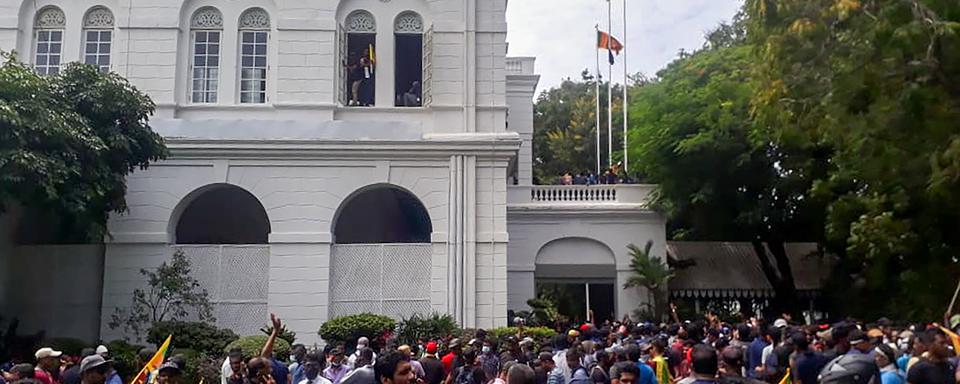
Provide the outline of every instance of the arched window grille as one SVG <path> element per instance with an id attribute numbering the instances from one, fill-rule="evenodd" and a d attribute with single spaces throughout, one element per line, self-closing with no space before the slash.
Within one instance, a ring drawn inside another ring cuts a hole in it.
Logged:
<path id="1" fill-rule="evenodd" d="M 191 60 L 191 101 L 195 103 L 216 103 L 218 99 L 217 95 L 220 70 L 220 53 L 221 37 L 223 26 L 223 17 L 220 11 L 212 7 L 199 8 L 193 15 L 190 23 L 192 39 Z"/>
<path id="2" fill-rule="evenodd" d="M 51 6 L 41 9 L 37 14 L 35 20 L 35 26 L 34 45 L 35 49 L 34 62 L 34 67 L 37 72 L 42 75 L 53 75 L 59 73 L 61 62 L 62 44 L 66 18 L 64 12 L 59 8 Z"/>
<path id="3" fill-rule="evenodd" d="M 239 28 L 241 51 L 240 58 L 241 62 L 240 81 L 240 103 L 265 103 L 267 96 L 268 46 L 270 27 L 270 21 L 269 14 L 261 8 L 252 8 L 245 11 L 241 16 L 238 24 Z"/>
<path id="4" fill-rule="evenodd" d="M 85 64 L 96 65 L 101 72 L 109 72 L 111 63 L 111 53 L 113 32 L 115 21 L 114 17 L 111 11 L 104 7 L 96 7 L 89 10 L 84 17 L 83 29 L 84 49 L 83 59 Z"/>

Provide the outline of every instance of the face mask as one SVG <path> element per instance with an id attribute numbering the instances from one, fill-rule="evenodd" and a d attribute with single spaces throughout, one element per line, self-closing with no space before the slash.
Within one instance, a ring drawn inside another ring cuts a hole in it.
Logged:
<path id="1" fill-rule="evenodd" d="M 482 352 L 485 353 L 490 353 L 491 351 L 491 347 L 487 346 L 483 346 L 485 347 L 482 347 Z"/>

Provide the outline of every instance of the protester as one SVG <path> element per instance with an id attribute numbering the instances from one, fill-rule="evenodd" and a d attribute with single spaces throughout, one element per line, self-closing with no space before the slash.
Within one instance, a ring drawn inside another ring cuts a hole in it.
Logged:
<path id="1" fill-rule="evenodd" d="M 290 357 L 292 361 L 288 366 L 288 370 L 290 374 L 290 383 L 297 384 L 301 382 L 304 378 L 303 368 L 302 363 L 307 351 L 303 344 L 293 344 L 291 347 L 291 355 Z"/>
<path id="2" fill-rule="evenodd" d="M 425 375 L 424 380 L 427 384 L 441 384 L 445 377 L 444 367 L 442 362 L 437 358 L 438 342 L 431 341 L 426 344 L 425 350 L 425 354 L 419 361 Z"/>
<path id="3" fill-rule="evenodd" d="M 356 367 L 356 360 L 359 356 L 360 351 L 366 348 L 369 348 L 369 339 L 366 337 L 359 337 L 357 341 L 356 350 L 352 353 L 348 359 L 348 366 L 352 369 Z M 376 361 L 377 356 L 374 352 L 372 361 Z"/>
<path id="4" fill-rule="evenodd" d="M 563 370 L 556 366 L 552 353 L 546 352 L 542 352 L 539 357 L 540 364 L 543 370 L 546 374 L 546 384 L 566 384 L 566 380 L 564 377 Z"/>
<path id="5" fill-rule="evenodd" d="M 84 358 L 79 365 L 80 366 L 81 384 L 104 384 L 107 380 L 107 376 L 112 370 L 112 361 L 106 360 L 101 354 L 94 354 Z"/>
<path id="6" fill-rule="evenodd" d="M 319 373 L 325 368 L 325 361 L 318 352 L 313 352 L 304 354 L 303 359 L 303 372 L 304 378 L 297 384 L 331 384 L 331 381 Z M 264 377 L 270 377 L 268 375 Z"/>
<path id="7" fill-rule="evenodd" d="M 38 349 L 35 354 L 36 362 L 34 377 L 40 384 L 61 384 L 59 379 L 60 375 L 61 356 L 62 352 L 54 350 L 48 347 Z"/>
<path id="8" fill-rule="evenodd" d="M 486 383 L 493 380 L 497 377 L 500 370 L 500 358 L 495 354 L 493 341 L 486 339 L 482 341 L 481 353 L 478 357 L 478 361 L 486 378 L 483 383 Z"/>
<path id="9" fill-rule="evenodd" d="M 159 367 L 157 374 L 157 384 L 181 384 L 183 372 L 181 365 L 173 361 L 168 361 Z"/>
<path id="10" fill-rule="evenodd" d="M 905 384 L 905 378 L 900 373 L 895 363 L 896 359 L 896 353 L 893 348 L 886 344 L 881 343 L 876 347 L 875 354 L 875 360 L 877 365 L 880 369 L 881 380 L 881 384 Z"/>
<path id="11" fill-rule="evenodd" d="M 507 384 L 535 384 L 535 374 L 533 369 L 526 364 L 521 363 L 514 365 L 508 369 L 507 378 Z"/>
<path id="12" fill-rule="evenodd" d="M 448 347 L 449 351 L 441 360 L 445 370 L 446 375 L 449 376 L 453 374 L 454 370 L 460 367 L 461 364 L 459 356 L 462 351 L 461 346 L 462 348 L 461 342 L 459 338 L 454 338 L 450 342 Z"/>
<path id="13" fill-rule="evenodd" d="M 946 340 L 938 330 L 928 330 L 917 335 L 917 339 L 926 346 L 926 351 L 914 365 L 908 369 L 907 378 L 907 382 L 911 384 L 956 384 L 955 374 L 956 366 L 949 361 L 949 352 L 946 345 Z"/>
<path id="14" fill-rule="evenodd" d="M 344 353 L 343 348 L 338 346 L 332 349 L 328 357 L 329 365 L 323 372 L 324 377 L 331 381 L 332 384 L 339 384 L 342 379 L 351 369 L 343 363 L 347 362 Z"/>
<path id="15" fill-rule="evenodd" d="M 640 371 L 637 365 L 632 365 L 626 366 L 619 371 L 619 383 L 624 384 L 638 384 L 638 379 L 640 375 Z"/>
<path id="16" fill-rule="evenodd" d="M 373 358 L 374 354 L 372 348 L 365 348 L 360 351 L 359 357 L 356 360 L 357 368 L 354 369 L 342 379 L 341 384 L 374 384 L 375 380 L 374 363 Z"/>
<path id="17" fill-rule="evenodd" d="M 416 379 L 423 380 L 425 376 L 425 373 L 423 368 L 419 361 L 412 359 L 414 355 L 412 348 L 408 345 L 402 345 L 396 349 L 397 351 L 406 356 L 407 361 L 410 363 L 415 375 Z"/>
<path id="18" fill-rule="evenodd" d="M 590 378 L 585 368 L 580 363 L 582 357 L 577 348 L 569 348 L 565 355 L 566 359 L 566 363 L 571 372 L 571 378 L 568 382 L 568 384 L 590 384 Z"/>
<path id="19" fill-rule="evenodd" d="M 61 380 L 62 384 L 81 384 L 81 368 L 80 364 L 76 364 L 62 371 L 61 376 Z M 95 349 L 91 348 L 83 348 L 81 351 L 81 363 L 84 358 L 97 354 Z"/>
<path id="20" fill-rule="evenodd" d="M 411 384 L 415 382 L 415 376 L 410 363 L 406 360 L 410 357 L 395 351 L 387 353 L 379 359 L 377 361 L 374 367 L 376 383 L 381 384 Z"/>

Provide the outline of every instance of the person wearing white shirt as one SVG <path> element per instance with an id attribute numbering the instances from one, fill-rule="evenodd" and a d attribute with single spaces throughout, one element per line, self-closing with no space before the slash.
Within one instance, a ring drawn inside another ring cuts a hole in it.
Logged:
<path id="1" fill-rule="evenodd" d="M 348 357 L 347 364 L 350 369 L 356 368 L 356 361 L 359 356 L 361 350 L 369 347 L 369 339 L 366 337 L 360 337 L 357 342 L 356 350 Z M 374 352 L 372 361 L 376 361 L 377 354 Z"/>

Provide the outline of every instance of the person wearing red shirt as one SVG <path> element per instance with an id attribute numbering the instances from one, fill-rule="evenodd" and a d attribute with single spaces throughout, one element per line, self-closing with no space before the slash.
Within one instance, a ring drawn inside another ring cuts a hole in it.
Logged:
<path id="1" fill-rule="evenodd" d="M 52 348 L 46 347 L 40 349 L 34 354 L 37 361 L 34 378 L 39 384 L 60 384 L 59 377 L 60 359 L 62 352 L 53 350 Z"/>
<path id="2" fill-rule="evenodd" d="M 461 344 L 460 339 L 456 338 L 450 342 L 449 346 L 450 352 L 443 356 L 441 362 L 443 365 L 445 373 L 448 377 L 459 365 L 458 358 L 461 352 Z"/>

